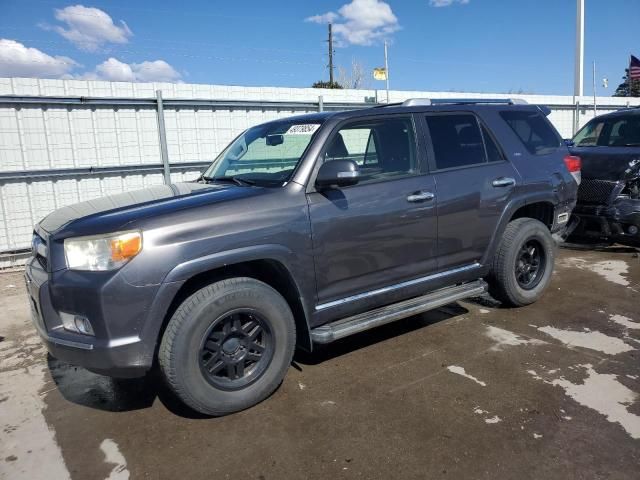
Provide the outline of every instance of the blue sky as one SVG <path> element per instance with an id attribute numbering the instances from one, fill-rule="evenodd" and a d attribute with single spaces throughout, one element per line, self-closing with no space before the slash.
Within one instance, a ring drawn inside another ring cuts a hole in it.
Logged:
<path id="1" fill-rule="evenodd" d="M 0 0 L 0 76 L 37 76 L 53 78 L 93 78 L 140 81 L 161 80 L 201 83 L 270 86 L 310 86 L 314 81 L 327 78 L 326 20 L 333 21 L 336 34 L 335 63 L 348 71 L 354 58 L 366 69 L 365 87 L 384 88 L 384 84 L 371 79 L 370 69 L 383 65 L 382 40 L 388 38 L 392 89 L 572 94 L 575 26 L 575 0 L 348 0 L 319 2 L 299 1 L 221 1 L 99 0 L 80 3 L 52 0 Z M 609 89 L 598 93 L 611 95 L 620 81 L 630 53 L 640 56 L 640 41 L 637 34 L 640 17 L 640 0 L 586 0 L 585 93 L 591 94 L 591 61 L 596 60 L 598 84 L 603 76 L 610 79 Z"/>

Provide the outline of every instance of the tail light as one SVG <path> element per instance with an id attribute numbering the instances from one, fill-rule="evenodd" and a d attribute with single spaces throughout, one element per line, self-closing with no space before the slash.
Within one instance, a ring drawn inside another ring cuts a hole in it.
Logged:
<path id="1" fill-rule="evenodd" d="M 579 185 L 581 182 L 581 158 L 577 156 L 571 155 L 566 155 L 564 158 L 564 162 L 567 169 L 569 171 Z"/>
<path id="2" fill-rule="evenodd" d="M 580 172 L 581 168 L 581 161 L 580 157 L 571 155 L 568 155 L 564 157 L 564 162 L 567 168 L 570 173 Z"/>

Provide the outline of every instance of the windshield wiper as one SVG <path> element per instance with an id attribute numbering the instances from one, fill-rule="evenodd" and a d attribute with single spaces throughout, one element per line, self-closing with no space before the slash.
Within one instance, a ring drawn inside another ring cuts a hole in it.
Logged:
<path id="1" fill-rule="evenodd" d="M 234 183 L 241 186 L 247 186 L 247 185 L 251 186 L 256 184 L 256 182 L 252 180 L 241 178 L 237 176 L 228 176 L 210 177 L 202 175 L 204 176 L 200 177 L 207 182 L 221 182 Z"/>

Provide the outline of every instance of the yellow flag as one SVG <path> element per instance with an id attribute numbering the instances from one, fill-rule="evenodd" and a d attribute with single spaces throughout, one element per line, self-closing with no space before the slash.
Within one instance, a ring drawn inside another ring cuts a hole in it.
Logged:
<path id="1" fill-rule="evenodd" d="M 375 80 L 386 80 L 387 76 L 387 73 L 385 68 L 374 68 L 373 72 L 373 76 Z"/>

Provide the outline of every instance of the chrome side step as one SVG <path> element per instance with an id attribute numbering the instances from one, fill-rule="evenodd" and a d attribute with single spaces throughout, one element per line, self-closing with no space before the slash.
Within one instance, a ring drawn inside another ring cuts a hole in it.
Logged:
<path id="1" fill-rule="evenodd" d="M 349 317 L 315 328 L 311 330 L 311 338 L 316 343 L 326 344 L 347 336 L 395 321 L 404 318 L 437 308 L 462 299 L 483 294 L 487 291 L 487 284 L 482 279 L 472 282 L 442 289 L 424 295 Z"/>

